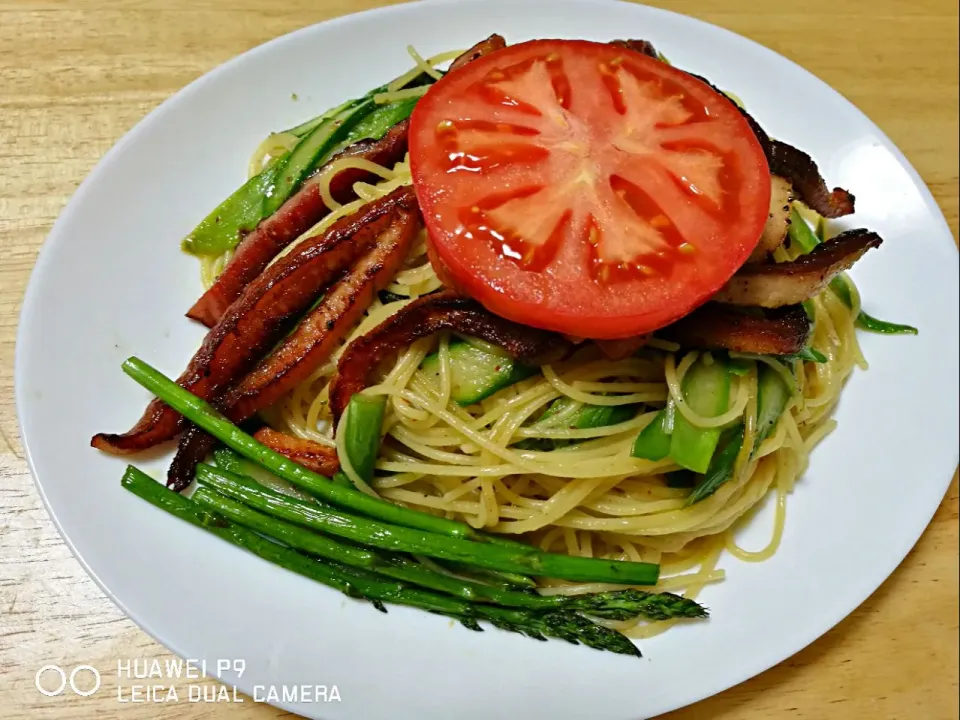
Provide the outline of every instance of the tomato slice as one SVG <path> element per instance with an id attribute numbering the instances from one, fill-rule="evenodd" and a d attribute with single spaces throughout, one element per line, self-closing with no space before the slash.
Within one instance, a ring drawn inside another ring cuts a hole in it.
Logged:
<path id="1" fill-rule="evenodd" d="M 586 338 L 623 338 L 653 331 L 687 314 L 714 294 L 746 260 L 759 240 L 769 209 L 770 175 L 761 146 L 735 105 L 696 78 L 637 52 L 594 42 L 549 40 L 521 43 L 472 62 L 440 79 L 417 104 L 412 116 L 409 137 L 411 171 L 428 230 L 430 256 L 441 278 L 497 314 L 521 323 Z"/>

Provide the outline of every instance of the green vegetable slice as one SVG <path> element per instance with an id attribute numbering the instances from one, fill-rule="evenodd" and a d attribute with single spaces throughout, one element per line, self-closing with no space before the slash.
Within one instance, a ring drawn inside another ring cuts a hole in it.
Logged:
<path id="1" fill-rule="evenodd" d="M 454 339 L 449 344 L 449 370 L 451 377 L 451 398 L 461 406 L 471 405 L 484 399 L 506 387 L 536 374 L 539 369 L 524 365 L 509 357 L 490 353 L 462 340 Z M 439 353 L 433 353 L 426 357 L 421 365 L 421 370 L 439 384 L 440 372 Z"/>
<path id="2" fill-rule="evenodd" d="M 355 106 L 347 108 L 319 125 L 301 139 L 291 152 L 277 162 L 273 185 L 267 191 L 263 208 L 263 217 L 270 217 L 298 189 L 307 175 L 325 159 L 330 152 L 347 134 L 351 128 L 374 109 L 373 101 L 365 101 Z"/>
<path id="3" fill-rule="evenodd" d="M 264 216 L 264 204 L 266 195 L 275 184 L 279 163 L 274 163 L 250 179 L 209 214 L 182 242 L 182 250 L 195 255 L 217 255 L 233 248 L 237 245 L 242 234 L 253 230 Z"/>
<path id="4" fill-rule="evenodd" d="M 182 242 L 182 250 L 195 255 L 218 255 L 237 246 L 243 234 L 252 231 L 262 220 L 270 215 L 296 191 L 307 175 L 350 144 L 365 139 L 380 140 L 392 126 L 409 117 L 418 98 L 409 98 L 380 106 L 374 103 L 372 96 L 387 89 L 385 84 L 361 98 L 350 100 L 304 123 L 283 132 L 301 138 L 296 147 L 249 180 L 211 212 Z M 429 76 L 421 75 L 405 87 L 411 87 L 434 82 Z"/>
<path id="5" fill-rule="evenodd" d="M 779 356 L 783 361 L 791 362 L 797 360 L 822 364 L 827 362 L 828 358 L 822 353 L 811 346 L 808 346 L 795 353 Z"/>
<path id="6" fill-rule="evenodd" d="M 727 411 L 729 407 L 730 374 L 725 361 L 718 356 L 713 356 L 712 361 L 708 361 L 707 356 L 701 356 L 689 369 L 685 375 L 682 389 L 685 401 L 694 412 L 705 417 L 714 417 Z M 720 437 L 721 428 L 702 428 L 692 425 L 678 408 L 671 437 L 670 456 L 680 466 L 698 473 L 706 472 Z"/>
<path id="7" fill-rule="evenodd" d="M 566 420 L 558 424 L 573 429 L 589 429 L 609 426 L 621 423 L 631 419 L 635 416 L 638 406 L 634 404 L 622 405 L 602 405 L 582 404 L 568 397 L 562 397 L 555 400 L 547 409 L 538 421 L 540 423 L 558 415 L 571 416 Z"/>
<path id="8" fill-rule="evenodd" d="M 860 329 L 881 334 L 903 334 L 918 335 L 918 329 L 912 326 L 881 320 L 868 314 L 861 309 L 855 321 L 855 326 Z M 853 308 L 853 300 L 851 282 L 845 274 L 841 274 L 831 280 L 829 287 L 841 302 L 849 308 Z"/>
<path id="9" fill-rule="evenodd" d="M 799 213 L 794 207 L 791 207 L 790 218 L 790 224 L 788 230 L 788 234 L 791 245 L 797 247 L 805 253 L 812 251 L 816 246 L 820 244 L 820 240 L 803 217 Z"/>
<path id="10" fill-rule="evenodd" d="M 635 442 L 631 453 L 633 457 L 641 458 L 654 461 L 658 461 L 664 458 L 670 453 L 671 443 L 671 436 L 666 431 L 665 425 L 667 417 L 666 408 L 658 412 L 654 418 L 640 433 Z"/>
<path id="11" fill-rule="evenodd" d="M 699 502 L 712 494 L 732 477 L 737 457 L 743 444 L 744 430 L 743 424 L 741 423 L 724 431 L 719 441 L 719 450 L 711 459 L 705 474 L 699 481 L 687 499 L 686 504 L 690 505 Z"/>
<path id="12" fill-rule="evenodd" d="M 773 429 L 786 408 L 791 396 L 791 389 L 787 385 L 780 373 L 764 364 L 760 364 L 758 371 L 758 385 L 757 398 L 758 408 L 756 426 L 756 437 L 752 451 L 755 452 Z"/>
<path id="13" fill-rule="evenodd" d="M 345 446 L 350 464 L 361 479 L 368 483 L 373 479 L 375 465 L 381 441 L 381 432 L 386 404 L 386 397 L 382 395 L 375 396 L 354 394 L 348 404 L 344 426 L 339 432 L 346 432 Z"/>
<path id="14" fill-rule="evenodd" d="M 901 334 L 918 335 L 918 328 L 911 326 L 882 320 L 874 317 L 861 310 L 855 322 L 857 328 L 875 333 L 886 334 Z"/>

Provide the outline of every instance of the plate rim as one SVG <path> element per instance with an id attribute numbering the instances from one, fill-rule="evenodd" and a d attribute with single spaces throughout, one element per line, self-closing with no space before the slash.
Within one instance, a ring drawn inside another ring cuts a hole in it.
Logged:
<path id="1" fill-rule="evenodd" d="M 203 90 L 204 86 L 236 66 L 300 35 L 309 34 L 321 26 L 328 28 L 350 23 L 362 16 L 380 16 L 384 23 L 395 13 L 416 12 L 425 6 L 454 4 L 457 0 L 419 0 L 414 2 L 372 8 L 339 16 L 292 30 L 251 48 L 215 66 L 172 94 L 135 123 L 96 163 L 73 192 L 41 244 L 25 290 L 18 319 L 14 357 L 14 402 L 22 448 L 34 484 L 46 510 L 64 543 L 86 573 L 121 612 L 158 643 L 180 657 L 185 657 L 179 639 L 162 639 L 149 622 L 134 612 L 102 581 L 64 530 L 39 477 L 30 444 L 23 427 L 24 409 L 30 402 L 25 389 L 25 319 L 31 315 L 41 293 L 41 279 L 57 248 L 68 236 L 66 229 L 75 213 L 113 159 L 124 152 L 146 128 L 161 122 L 174 105 Z M 657 714 L 689 706 L 736 686 L 783 662 L 808 647 L 850 615 L 888 581 L 920 539 L 943 502 L 960 462 L 959 445 L 953 452 L 954 470 L 942 480 L 937 502 L 925 516 L 912 518 L 911 531 L 897 533 L 902 539 L 898 553 L 886 556 L 883 576 L 866 591 L 850 594 L 859 598 L 848 608 L 846 602 L 828 618 L 823 614 L 816 616 L 817 622 L 810 623 L 812 630 L 800 634 L 793 650 L 773 653 L 773 660 L 765 653 L 752 653 L 753 662 L 742 662 L 733 683 L 726 679 L 704 684 L 682 705 L 671 705 L 658 709 Z M 561 0 L 572 5 L 631 5 L 642 11 L 666 15 L 709 27 L 789 64 L 813 80 L 868 123 L 910 178 L 932 219 L 948 237 L 954 237 L 941 208 L 924 180 L 899 148 L 880 127 L 839 91 L 793 60 L 747 37 L 721 26 L 681 13 L 622 0 Z M 235 686 L 248 694 L 248 682 L 236 682 Z M 296 706 L 270 703 L 278 708 L 295 711 Z M 467 0 L 471 5 L 485 5 L 489 0 Z M 537 5 L 536 0 L 520 0 L 517 5 Z M 234 685 L 217 674 L 218 681 Z"/>

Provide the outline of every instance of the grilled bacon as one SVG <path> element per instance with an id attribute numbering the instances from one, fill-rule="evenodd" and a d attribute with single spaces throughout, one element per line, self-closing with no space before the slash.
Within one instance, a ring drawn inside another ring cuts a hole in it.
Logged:
<path id="1" fill-rule="evenodd" d="M 671 325 L 656 332 L 657 337 L 678 343 L 682 346 L 706 349 L 722 349 L 748 353 L 781 355 L 799 352 L 805 345 L 811 330 L 810 320 L 802 306 L 796 305 L 783 307 L 764 315 L 750 314 L 739 308 L 711 302 Z"/>
<path id="2" fill-rule="evenodd" d="M 392 226 L 381 235 L 376 246 L 336 285 L 328 293 L 321 304 L 309 314 L 279 348 L 269 356 L 234 389 L 227 394 L 225 401 L 235 419 L 245 418 L 274 402 L 306 378 L 327 359 L 362 316 L 378 292 L 390 283 L 407 255 L 413 240 L 421 227 L 415 201 L 398 213 Z"/>
<path id="3" fill-rule="evenodd" d="M 517 324 L 490 313 L 474 300 L 447 291 L 422 297 L 414 301 L 367 334 L 351 343 L 340 358 L 336 374 L 329 387 L 330 408 L 334 418 L 338 421 L 352 395 L 364 389 L 370 375 L 380 362 L 416 340 L 443 330 L 448 330 L 476 337 L 499 346 L 519 360 L 538 363 L 558 358 L 571 348 L 571 344 L 557 334 Z"/>
<path id="4" fill-rule="evenodd" d="M 368 251 L 338 282 L 328 289 L 324 298 L 299 324 L 291 334 L 251 372 L 217 401 L 218 406 L 233 422 L 242 422 L 276 401 L 303 381 L 330 356 L 361 318 L 378 291 L 387 286 L 405 259 L 421 225 L 418 206 L 410 188 L 404 187 L 387 196 L 401 198 L 392 205 L 384 226 L 379 224 L 376 239 Z M 178 491 L 190 484 L 196 465 L 213 449 L 214 441 L 209 435 L 192 429 L 181 438 L 175 459 L 168 473 L 168 485 Z"/>
<path id="5" fill-rule="evenodd" d="M 835 188 L 830 192 L 816 164 L 808 154 L 792 146 L 777 140 L 770 141 L 771 153 L 768 159 L 772 173 L 786 178 L 791 184 L 800 200 L 822 216 L 829 218 L 837 218 L 854 213 L 855 196 L 842 188 Z"/>
<path id="6" fill-rule="evenodd" d="M 627 49 L 643 54 L 654 59 L 660 59 L 659 54 L 652 43 L 648 41 L 640 39 L 628 39 L 624 40 L 614 40 L 607 43 L 610 45 Z"/>
<path id="7" fill-rule="evenodd" d="M 745 306 L 756 306 L 772 308 L 799 303 L 819 293 L 837 274 L 848 269 L 870 249 L 880 246 L 882 240 L 876 233 L 863 229 L 847 231 L 816 247 L 809 253 L 789 262 L 766 264 L 750 264 L 743 266 L 712 299 L 717 302 Z"/>
<path id="8" fill-rule="evenodd" d="M 821 215 L 828 218 L 837 218 L 854 213 L 855 198 L 853 194 L 841 188 L 829 190 L 816 164 L 808 154 L 784 142 L 771 139 L 756 120 L 743 108 L 737 105 L 739 110 L 753 131 L 764 152 L 772 175 L 781 177 L 789 182 L 798 198 Z M 687 73 L 706 84 L 736 105 L 733 101 L 707 79 L 693 73 Z"/>
<path id="9" fill-rule="evenodd" d="M 268 447 L 307 468 L 313 471 L 331 478 L 340 468 L 338 457 L 335 449 L 310 440 L 300 438 L 276 431 L 266 426 L 259 429 L 254 435 L 257 440 Z"/>
<path id="10" fill-rule="evenodd" d="M 215 324 L 248 283 L 258 276 L 280 252 L 329 213 L 320 192 L 319 179 L 324 171 L 322 166 L 310 179 L 271 216 L 265 219 L 240 242 L 233 257 L 214 283 L 187 312 L 187 316 L 210 327 Z M 346 157 L 356 157 L 389 167 L 402 160 L 407 151 L 407 136 L 409 124 L 406 120 L 393 127 L 379 141 L 363 140 L 355 143 L 331 159 L 330 163 Z M 356 182 L 374 178 L 369 172 L 350 167 L 338 173 L 330 179 L 330 193 L 337 202 L 346 202 L 354 198 L 353 187 Z"/>
<path id="11" fill-rule="evenodd" d="M 648 343 L 651 335 L 648 334 L 614 340 L 596 340 L 594 341 L 606 358 L 614 361 L 623 359 L 631 356 L 638 350 Z"/>
<path id="12" fill-rule="evenodd" d="M 233 256 L 217 280 L 201 297 L 186 314 L 190 318 L 212 327 L 249 282 L 256 278 L 283 249 L 318 222 L 329 212 L 319 191 L 319 180 L 325 167 L 336 160 L 348 157 L 356 157 L 389 167 L 402 160 L 406 154 L 409 120 L 404 120 L 392 128 L 379 140 L 362 140 L 346 148 L 313 174 L 311 178 L 271 216 L 265 219 L 239 243 Z M 354 199 L 353 185 L 359 181 L 370 181 L 374 176 L 360 169 L 350 168 L 338 173 L 330 179 L 330 193 L 334 200 L 343 203 Z M 478 43 L 454 60 L 451 70 L 507 45 L 501 36 L 495 34 Z"/>
<path id="13" fill-rule="evenodd" d="M 492 34 L 487 38 L 479 42 L 463 53 L 453 61 L 450 67 L 450 71 L 456 70 L 470 62 L 501 49 L 505 48 L 507 44 L 504 38 L 497 34 Z"/>
<path id="14" fill-rule="evenodd" d="M 415 206 L 414 196 L 410 188 L 402 188 L 382 199 L 368 205 L 355 215 L 341 219 L 324 233 L 308 240 L 262 274 L 248 286 L 209 333 L 178 381 L 180 386 L 209 401 L 242 377 L 275 344 L 329 283 L 377 240 L 378 236 L 393 222 L 393 213 L 399 205 Z M 97 434 L 91 441 L 92 446 L 113 454 L 124 454 L 147 449 L 176 436 L 182 429 L 181 415 L 155 398 L 135 426 L 125 434 Z"/>

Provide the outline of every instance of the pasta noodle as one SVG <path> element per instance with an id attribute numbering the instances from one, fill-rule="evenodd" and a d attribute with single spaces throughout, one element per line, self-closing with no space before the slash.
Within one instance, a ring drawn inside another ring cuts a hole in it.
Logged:
<path id="1" fill-rule="evenodd" d="M 855 367 L 866 367 L 853 327 L 860 300 L 856 293 L 850 310 L 827 289 L 809 303 L 816 319 L 811 343 L 827 356 L 826 364 L 794 362 L 792 367 L 770 358 L 735 354 L 750 369 L 734 379 L 728 412 L 713 418 L 700 416 L 685 402 L 681 390 L 684 375 L 701 353 L 681 351 L 675 344 L 655 340 L 627 360 L 608 361 L 593 344 L 583 344 L 569 361 L 541 367 L 541 372 L 467 408 L 451 401 L 450 339 L 447 333 L 415 342 L 399 354 L 390 371 L 365 392 L 388 397 L 384 441 L 372 486 L 359 478 L 340 447 L 344 433 L 334 434 L 328 407 L 328 385 L 342 349 L 264 416 L 278 430 L 339 448 L 344 470 L 360 490 L 497 533 L 520 534 L 543 549 L 584 556 L 659 562 L 663 568 L 659 589 L 683 591 L 690 598 L 725 575 L 717 565 L 725 552 L 748 562 L 763 560 L 775 553 L 783 533 L 789 494 L 806 468 L 810 452 L 836 425 L 829 417 L 845 381 Z M 710 496 L 692 505 L 685 505 L 686 491 L 667 487 L 665 474 L 678 468 L 668 459 L 656 462 L 630 457 L 636 435 L 665 404 L 699 427 L 722 427 L 743 420 L 745 439 L 731 479 Z M 353 157 L 335 161 L 320 178 L 321 192 L 332 212 L 299 240 L 321 233 L 335 221 L 412 180 L 406 160 L 389 169 Z M 782 374 L 794 393 L 779 423 L 751 458 L 757 430 L 757 366 L 763 362 Z M 388 290 L 405 298 L 415 298 L 441 286 L 426 256 L 426 238 L 421 236 Z M 736 544 L 734 532 L 770 495 L 776 504 L 770 543 L 760 550 L 745 550 Z M 598 428 L 574 429 L 564 422 L 584 404 L 607 406 L 641 405 L 640 411 L 630 420 Z M 342 205 L 329 198 L 329 178 L 347 167 L 364 169 L 379 178 L 375 184 L 357 183 L 357 200 Z M 404 300 L 383 304 L 376 298 L 350 340 L 363 334 L 406 305 Z M 673 621 L 647 623 L 634 621 L 606 623 L 635 637 L 648 637 L 669 628 Z M 540 591 L 547 594 L 596 592 L 615 586 L 546 581 Z M 252 173 L 287 140 L 272 135 L 250 162 Z M 204 284 L 211 284 L 230 256 L 205 259 L 202 271 Z M 539 417 L 550 403 L 563 396 L 571 401 L 568 411 L 540 421 Z M 532 438 L 568 442 L 553 450 L 523 449 L 521 442 Z M 419 368 L 424 357 L 437 351 L 439 372 L 429 376 Z M 416 56 L 418 73 L 437 61 Z M 789 259 L 788 250 L 779 249 L 780 259 Z M 393 98 L 407 91 L 387 90 Z"/>

